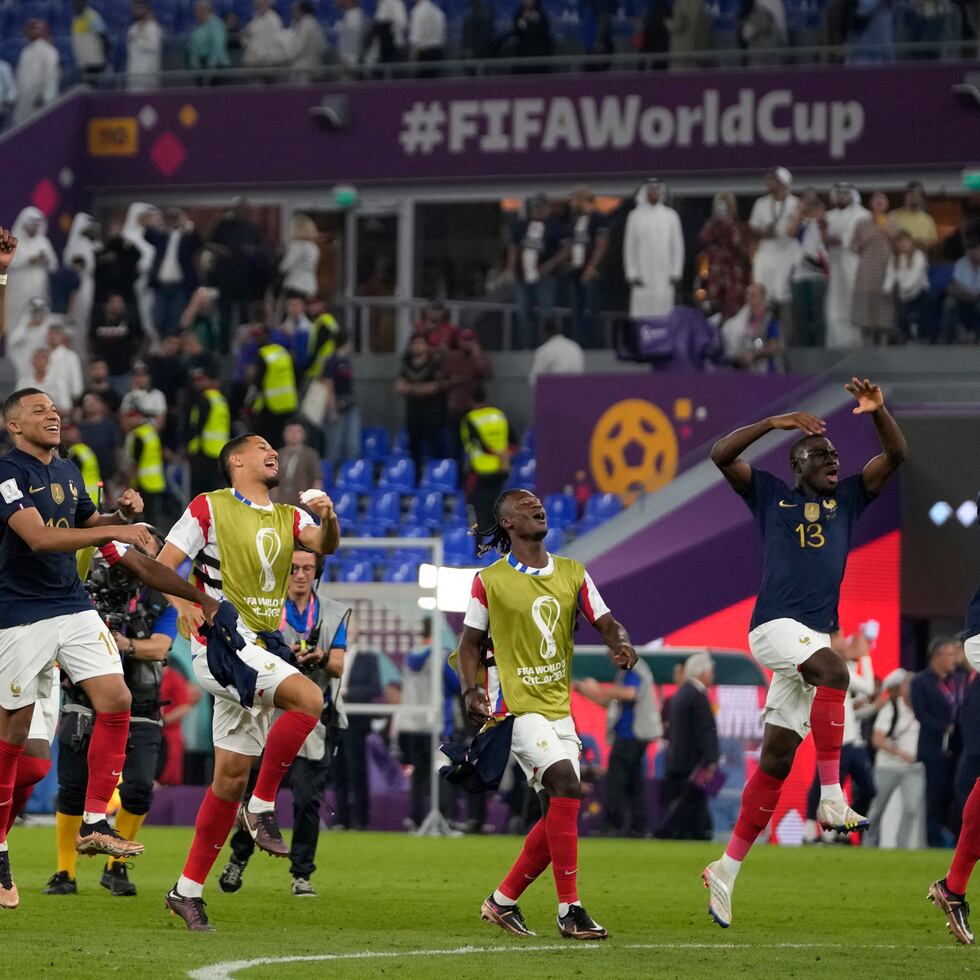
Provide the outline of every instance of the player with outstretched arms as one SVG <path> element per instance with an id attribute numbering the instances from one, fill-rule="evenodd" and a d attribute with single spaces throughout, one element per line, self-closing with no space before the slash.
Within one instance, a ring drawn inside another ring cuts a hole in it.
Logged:
<path id="1" fill-rule="evenodd" d="M 278 454 L 260 435 L 248 434 L 231 439 L 222 449 L 218 464 L 230 487 L 197 496 L 172 529 L 158 559 L 173 569 L 192 558 L 196 584 L 210 596 L 229 601 L 237 612 L 237 630 L 246 641 L 242 649 L 221 649 L 211 636 L 206 645 L 196 632 L 200 614 L 178 602 L 182 620 L 192 632 L 193 669 L 201 686 L 215 697 L 213 724 L 215 759 L 213 780 L 197 815 L 194 839 L 183 872 L 167 896 L 167 905 L 193 931 L 211 931 L 202 895 L 204 883 L 236 820 L 262 850 L 279 857 L 289 856 L 274 814 L 276 793 L 284 775 L 323 713 L 323 696 L 320 688 L 294 665 L 292 652 L 279 633 L 295 543 L 321 556 L 335 552 L 341 535 L 331 500 L 325 493 L 302 497 L 317 518 L 296 506 L 271 502 L 269 491 L 279 484 Z M 240 806 L 254 759 L 264 756 L 248 805 Z"/>
<path id="2" fill-rule="evenodd" d="M 724 855 L 702 871 L 703 882 L 710 891 L 709 914 L 725 929 L 732 921 L 732 891 L 744 858 L 773 815 L 800 743 L 812 731 L 821 789 L 817 820 L 827 829 L 843 832 L 865 829 L 869 821 L 849 807 L 840 784 L 840 758 L 844 725 L 844 703 L 850 678 L 846 662 L 832 649 L 830 635 L 837 630 L 840 588 L 856 522 L 906 457 L 906 442 L 894 418 L 887 412 L 880 386 L 855 378 L 845 387 L 857 401 L 854 414 L 870 414 L 883 450 L 856 473 L 841 480 L 838 451 L 826 436 L 826 423 L 813 415 L 800 412 L 768 418 L 730 433 L 714 445 L 710 457 L 752 512 L 764 543 L 763 577 L 750 625 L 749 644 L 753 657 L 773 674 L 763 713 L 764 729 L 759 765 L 743 789 L 739 816 Z M 794 476 L 793 486 L 743 460 L 741 454 L 765 434 L 775 430 L 801 430 L 804 434 L 790 448 L 789 464 Z"/>
<path id="3" fill-rule="evenodd" d="M 531 936 L 517 902 L 524 890 L 552 864 L 558 899 L 558 932 L 570 939 L 594 940 L 607 938 L 607 930 L 592 919 L 580 902 L 577 887 L 578 855 L 578 819 L 582 793 L 579 763 L 581 747 L 570 712 L 573 636 L 578 614 L 582 613 L 601 635 L 616 666 L 627 670 L 636 663 L 636 654 L 622 625 L 612 616 L 583 565 L 571 559 L 548 554 L 543 543 L 549 527 L 541 500 L 525 489 L 506 490 L 494 504 L 495 526 L 481 534 L 481 553 L 495 548 L 503 557 L 476 575 L 458 647 L 463 704 L 470 718 L 478 724 L 512 723 L 511 751 L 526 774 L 530 789 L 540 796 L 543 816 L 529 832 L 517 862 L 496 890 L 483 902 L 481 917 L 518 936 Z M 482 651 L 489 637 L 492 641 L 500 691 L 489 692 L 477 683 Z"/>

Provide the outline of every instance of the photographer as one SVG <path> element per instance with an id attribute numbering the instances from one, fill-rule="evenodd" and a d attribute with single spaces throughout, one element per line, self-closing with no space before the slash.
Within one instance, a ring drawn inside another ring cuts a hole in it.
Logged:
<path id="1" fill-rule="evenodd" d="M 314 594 L 314 588 L 322 569 L 319 559 L 312 552 L 296 549 L 280 631 L 294 653 L 296 665 L 319 685 L 324 695 L 324 710 L 320 721 L 308 737 L 292 765 L 288 777 L 293 796 L 294 823 L 290 852 L 292 882 L 291 891 L 295 897 L 316 897 L 309 879 L 317 868 L 314 862 L 320 831 L 320 813 L 323 795 L 330 778 L 338 728 L 347 728 L 347 721 L 338 695 L 347 644 L 347 628 L 350 611 L 346 605 L 330 600 L 322 600 Z M 232 856 L 219 878 L 219 886 L 223 892 L 236 892 L 241 888 L 244 871 L 255 847 L 252 835 L 239 828 L 231 839 Z M 253 768 L 252 779 L 258 770 Z"/>
<path id="2" fill-rule="evenodd" d="M 86 560 L 80 556 L 80 573 L 98 611 L 112 631 L 112 639 L 122 655 L 125 681 L 132 695 L 132 718 L 119 791 L 121 806 L 116 816 L 116 828 L 130 840 L 136 836 L 150 807 L 162 738 L 160 687 L 166 658 L 177 632 L 177 612 L 159 592 L 145 587 L 129 570 L 96 555 L 89 570 L 81 567 Z M 73 894 L 77 892 L 75 836 L 82 818 L 88 774 L 87 755 L 94 714 L 91 705 L 82 688 L 66 679 L 63 685 L 63 701 L 58 729 L 59 748 L 58 769 L 59 784 L 56 823 L 58 870 L 49 881 L 44 894 Z M 99 882 L 115 896 L 134 896 L 137 886 L 129 880 L 125 861 L 109 858 Z M 147 550 L 152 558 L 163 544 L 156 537 Z"/>

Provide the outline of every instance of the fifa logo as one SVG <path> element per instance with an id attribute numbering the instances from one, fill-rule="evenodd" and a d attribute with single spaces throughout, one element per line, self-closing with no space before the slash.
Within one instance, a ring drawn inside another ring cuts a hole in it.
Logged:
<path id="1" fill-rule="evenodd" d="M 542 635 L 540 646 L 540 656 L 545 660 L 549 660 L 555 657 L 557 653 L 557 645 L 553 635 L 561 615 L 561 606 L 557 599 L 551 596 L 541 596 L 534 600 L 531 609 L 532 620 Z"/>
<path id="2" fill-rule="evenodd" d="M 256 546 L 261 567 L 259 578 L 259 586 L 262 592 L 273 592 L 276 588 L 276 579 L 273 566 L 281 551 L 282 545 L 278 534 L 274 528 L 261 528 L 256 535 Z"/>

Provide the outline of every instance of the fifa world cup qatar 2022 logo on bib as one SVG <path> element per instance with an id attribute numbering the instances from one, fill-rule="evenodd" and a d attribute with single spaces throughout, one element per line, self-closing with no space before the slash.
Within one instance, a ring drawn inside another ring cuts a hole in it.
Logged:
<path id="1" fill-rule="evenodd" d="M 532 620 L 541 633 L 540 656 L 545 660 L 552 660 L 557 655 L 557 645 L 553 634 L 561 615 L 561 609 L 559 601 L 551 596 L 539 596 L 533 603 L 531 609 Z"/>
<path id="2" fill-rule="evenodd" d="M 256 546 L 260 563 L 259 586 L 262 592 L 273 592 L 276 588 L 276 579 L 273 566 L 281 551 L 282 545 L 279 535 L 274 528 L 261 528 L 256 535 Z"/>

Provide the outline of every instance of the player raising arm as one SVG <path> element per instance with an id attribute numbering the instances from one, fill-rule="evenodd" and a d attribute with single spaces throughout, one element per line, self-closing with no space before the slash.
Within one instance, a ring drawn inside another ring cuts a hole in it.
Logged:
<path id="1" fill-rule="evenodd" d="M 614 662 L 623 670 L 633 667 L 637 658 L 624 627 L 611 615 L 584 567 L 578 561 L 548 554 L 543 543 L 549 527 L 541 501 L 526 489 L 505 490 L 493 506 L 497 524 L 482 536 L 489 539 L 482 551 L 494 548 L 504 557 L 477 574 L 458 647 L 464 709 L 476 724 L 513 715 L 511 750 L 527 776 L 529 787 L 540 796 L 543 816 L 528 834 L 518 860 L 502 883 L 483 903 L 481 917 L 516 935 L 531 936 L 517 902 L 523 892 L 551 863 L 558 897 L 557 929 L 566 937 L 584 940 L 605 939 L 608 931 L 592 919 L 578 900 L 578 817 L 582 795 L 579 761 L 581 747 L 570 711 L 573 633 L 579 611 L 600 632 Z M 488 636 L 492 638 L 500 691 L 488 691 L 477 684 L 478 669 Z"/>
<path id="2" fill-rule="evenodd" d="M 763 714 L 765 724 L 759 765 L 743 790 L 740 813 L 725 854 L 706 868 L 701 876 L 710 891 L 709 913 L 722 928 L 731 925 L 733 885 L 745 856 L 769 822 L 801 741 L 812 730 L 821 790 L 818 819 L 825 828 L 845 832 L 867 828 L 868 819 L 849 808 L 840 785 L 840 759 L 844 721 L 844 703 L 850 675 L 843 659 L 831 647 L 830 634 L 837 630 L 840 586 L 856 521 L 906 457 L 906 442 L 897 424 L 886 408 L 879 386 L 856 377 L 845 387 L 858 401 L 853 413 L 871 415 L 883 450 L 858 473 L 841 480 L 838 451 L 826 435 L 826 424 L 808 412 L 777 416 L 734 431 L 714 445 L 710 457 L 752 511 L 765 546 L 762 580 L 750 626 L 749 643 L 752 656 L 773 674 Z M 803 432 L 790 448 L 789 461 L 794 478 L 792 487 L 771 473 L 751 467 L 740 455 L 763 435 L 777 429 Z"/>

